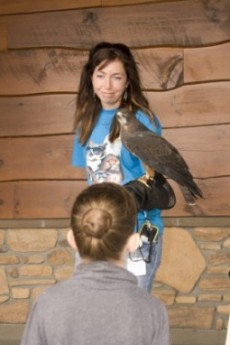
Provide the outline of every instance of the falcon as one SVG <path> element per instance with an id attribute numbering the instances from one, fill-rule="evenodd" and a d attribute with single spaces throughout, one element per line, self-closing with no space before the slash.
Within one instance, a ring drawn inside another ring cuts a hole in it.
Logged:
<path id="1" fill-rule="evenodd" d="M 175 181 L 179 185 L 185 200 L 188 205 L 195 205 L 195 202 L 198 197 L 203 197 L 201 190 L 194 181 L 193 177 L 186 162 L 177 149 L 169 142 L 164 138 L 155 134 L 137 120 L 134 114 L 126 107 L 120 108 L 116 114 L 116 118 L 120 124 L 120 136 L 122 144 L 134 155 L 139 158 L 142 162 L 146 171 L 146 181 L 150 178 L 154 178 L 154 171 L 160 173 L 166 177 Z"/>

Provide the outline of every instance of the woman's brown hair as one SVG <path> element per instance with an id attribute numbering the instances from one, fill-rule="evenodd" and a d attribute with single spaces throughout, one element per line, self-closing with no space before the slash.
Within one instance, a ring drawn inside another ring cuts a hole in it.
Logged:
<path id="1" fill-rule="evenodd" d="M 148 101 L 141 91 L 141 83 L 138 68 L 133 55 L 130 50 L 126 45 L 119 43 L 115 43 L 101 42 L 89 51 L 89 57 L 87 62 L 84 66 L 81 75 L 77 99 L 75 118 L 75 128 L 77 131 L 79 140 L 82 145 L 86 143 L 97 121 L 101 107 L 101 103 L 97 96 L 94 93 L 93 87 L 91 79 L 94 71 L 96 67 L 102 64 L 101 68 L 103 68 L 112 61 L 117 60 L 121 61 L 124 66 L 127 75 L 128 83 L 125 100 L 123 99 L 121 106 L 127 105 L 130 111 L 134 113 L 139 109 L 143 110 L 148 115 L 150 119 L 154 120 L 154 116 L 150 110 Z M 114 141 L 119 135 L 119 125 L 115 117 L 111 130 L 109 140 Z"/>
<path id="2" fill-rule="evenodd" d="M 122 186 L 112 183 L 105 182 L 90 186 L 80 193 L 76 199 L 73 206 L 71 216 L 71 225 L 80 256 L 88 258 L 92 260 L 101 260 L 105 261 L 121 259 L 121 254 L 128 239 L 132 235 L 136 220 L 137 209 L 133 196 Z"/>

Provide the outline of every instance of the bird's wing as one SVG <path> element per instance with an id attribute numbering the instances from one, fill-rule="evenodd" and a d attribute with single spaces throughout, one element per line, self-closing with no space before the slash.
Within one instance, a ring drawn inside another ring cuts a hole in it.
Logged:
<path id="1" fill-rule="evenodd" d="M 152 169 L 171 179 L 178 183 L 182 190 L 185 199 L 188 204 L 194 204 L 195 199 L 198 197 L 203 197 L 202 192 L 195 182 L 187 164 L 177 149 L 169 142 L 165 138 L 158 136 L 152 132 L 139 121 L 126 109 L 117 113 L 120 124 L 120 134 L 122 143 L 125 147 L 142 161 L 147 173 L 151 176 Z"/>
<path id="2" fill-rule="evenodd" d="M 159 136 L 152 132 L 147 130 L 148 131 L 137 131 L 130 133 L 126 137 L 124 144 L 127 148 L 131 152 L 140 159 L 141 159 L 144 164 L 152 168 L 158 172 L 168 177 L 173 179 L 179 183 L 183 182 L 182 181 L 183 175 L 187 176 L 189 172 L 188 166 L 187 164 L 180 154 L 178 150 L 165 139 Z"/>

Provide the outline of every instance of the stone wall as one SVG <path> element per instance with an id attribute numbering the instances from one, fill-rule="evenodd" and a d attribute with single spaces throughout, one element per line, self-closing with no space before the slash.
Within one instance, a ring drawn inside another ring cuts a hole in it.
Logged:
<path id="1" fill-rule="evenodd" d="M 0 323 L 25 323 L 31 304 L 38 295 L 48 287 L 61 280 L 65 279 L 71 275 L 73 270 L 74 254 L 67 244 L 66 237 L 67 229 L 10 229 L 6 230 L 0 230 L 0 247 L 1 249 L 0 262 Z"/>
<path id="2" fill-rule="evenodd" d="M 165 231 L 162 261 L 153 290 L 153 294 L 163 300 L 166 304 L 168 309 L 171 328 L 218 330 L 226 329 L 228 317 L 230 310 L 230 281 L 229 277 L 230 263 L 230 228 L 185 228 L 167 227 Z M 61 280 L 68 278 L 73 273 L 74 259 L 74 253 L 69 247 L 66 241 L 66 233 L 68 229 L 49 229 L 34 228 L 30 229 L 0 229 L 0 324 L 23 324 L 26 320 L 31 305 L 38 295 L 48 287 Z"/>
<path id="3" fill-rule="evenodd" d="M 153 293 L 160 298 L 167 304 L 171 328 L 216 329 L 218 330 L 225 329 L 230 311 L 230 281 L 229 277 L 230 263 L 230 228 L 167 228 L 165 232 L 163 250 L 162 262 L 157 275 Z"/>

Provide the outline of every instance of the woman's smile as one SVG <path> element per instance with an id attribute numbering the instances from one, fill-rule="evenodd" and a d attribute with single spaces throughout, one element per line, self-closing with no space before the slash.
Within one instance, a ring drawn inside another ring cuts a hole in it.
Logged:
<path id="1" fill-rule="evenodd" d="M 127 76 L 123 64 L 119 60 L 115 60 L 106 64 L 104 60 L 95 70 L 92 76 L 92 81 L 94 92 L 100 100 L 103 108 L 106 109 L 112 109 L 119 106 L 124 93 L 127 86 Z"/>

